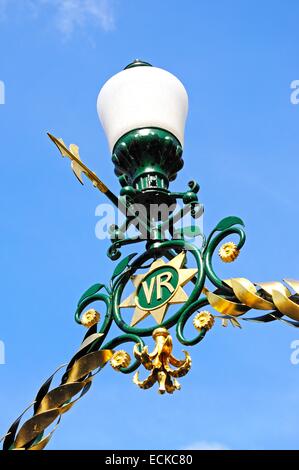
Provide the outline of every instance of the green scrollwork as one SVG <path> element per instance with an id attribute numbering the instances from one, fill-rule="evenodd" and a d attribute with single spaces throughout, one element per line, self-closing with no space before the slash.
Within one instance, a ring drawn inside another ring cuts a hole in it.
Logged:
<path id="1" fill-rule="evenodd" d="M 213 268 L 212 259 L 216 249 L 221 242 L 227 237 L 231 235 L 239 235 L 239 240 L 237 244 L 237 249 L 240 250 L 243 246 L 246 240 L 246 235 L 244 230 L 242 227 L 234 226 L 235 225 L 227 227 L 224 223 L 222 228 L 220 231 L 217 227 L 221 226 L 219 223 L 218 225 L 211 233 L 207 240 L 207 243 L 203 251 L 203 255 L 205 270 L 206 275 L 215 287 L 219 288 L 228 294 L 231 294 L 231 289 L 218 277 Z M 220 232 L 215 235 L 216 230 Z M 231 219 L 235 218 L 228 218 Z"/>
<path id="2" fill-rule="evenodd" d="M 130 266 L 130 270 L 120 276 L 114 286 L 112 297 L 112 303 L 113 317 L 118 327 L 123 331 L 130 334 L 136 334 L 140 336 L 150 336 L 154 330 L 158 325 L 146 328 L 138 328 L 128 325 L 121 315 L 119 306 L 122 294 L 126 285 L 130 278 L 137 270 L 141 266 L 150 259 L 155 259 L 169 253 L 169 250 L 176 250 L 179 252 L 184 250 L 190 253 L 195 259 L 198 270 L 198 274 L 196 278 L 194 287 L 188 299 L 182 307 L 168 319 L 158 326 L 160 326 L 168 329 L 174 326 L 185 309 L 197 299 L 202 291 L 205 279 L 205 272 L 202 257 L 199 249 L 195 246 L 183 240 L 170 240 L 172 241 L 154 242 L 149 246 L 147 251 L 139 256 Z"/>
<path id="3" fill-rule="evenodd" d="M 141 349 L 144 345 L 144 343 L 142 339 L 138 336 L 134 334 L 125 334 L 120 336 L 119 336 L 107 342 L 103 347 L 103 349 L 113 350 L 118 346 L 125 343 L 129 342 L 133 342 L 140 345 Z M 136 360 L 126 368 L 123 367 L 118 370 L 124 374 L 128 374 L 133 372 L 139 367 L 140 363 L 138 360 Z"/>
<path id="4" fill-rule="evenodd" d="M 196 336 L 192 340 L 187 339 L 184 335 L 184 329 L 187 322 L 194 313 L 199 309 L 207 305 L 208 305 L 208 301 L 206 297 L 201 297 L 186 308 L 179 318 L 176 327 L 176 335 L 179 341 L 183 344 L 187 346 L 193 346 L 197 344 L 204 338 L 207 331 L 207 328 L 202 328 Z"/>
<path id="5" fill-rule="evenodd" d="M 106 310 L 103 322 L 99 329 L 98 333 L 101 334 L 97 342 L 97 346 L 100 347 L 103 341 L 107 335 L 111 326 L 113 318 L 111 306 L 111 296 L 101 293 L 85 297 L 78 305 L 77 309 L 75 313 L 75 321 L 79 324 L 81 324 L 81 315 L 84 309 L 94 303 L 100 301 L 105 303 Z"/>

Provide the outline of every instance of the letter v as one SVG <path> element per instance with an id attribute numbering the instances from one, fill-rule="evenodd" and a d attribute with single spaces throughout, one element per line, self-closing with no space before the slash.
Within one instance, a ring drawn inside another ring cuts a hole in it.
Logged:
<path id="1" fill-rule="evenodd" d="M 153 277 L 152 278 L 150 281 L 150 285 L 149 287 L 145 280 L 144 282 L 143 280 L 142 285 L 146 299 L 148 304 L 152 303 L 151 302 L 154 286 L 154 284 L 156 279 L 157 278 Z"/>

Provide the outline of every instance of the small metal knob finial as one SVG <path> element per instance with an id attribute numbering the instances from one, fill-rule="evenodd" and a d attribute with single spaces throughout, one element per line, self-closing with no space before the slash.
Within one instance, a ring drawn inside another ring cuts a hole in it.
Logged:
<path id="1" fill-rule="evenodd" d="M 153 66 L 150 63 L 143 61 L 139 59 L 135 59 L 135 60 L 124 68 L 124 70 L 139 66 Z"/>

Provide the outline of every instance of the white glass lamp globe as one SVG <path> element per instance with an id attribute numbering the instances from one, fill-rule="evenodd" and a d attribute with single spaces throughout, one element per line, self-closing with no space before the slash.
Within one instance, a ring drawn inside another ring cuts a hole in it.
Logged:
<path id="1" fill-rule="evenodd" d="M 100 90 L 97 101 L 97 109 L 100 120 L 108 140 L 109 147 L 112 154 L 116 142 L 123 136 L 132 130 L 146 128 L 158 128 L 169 132 L 176 137 L 182 147 L 184 142 L 184 131 L 188 108 L 188 95 L 181 81 L 170 73 L 164 70 L 139 61 L 135 61 L 122 71 L 111 77 Z"/>

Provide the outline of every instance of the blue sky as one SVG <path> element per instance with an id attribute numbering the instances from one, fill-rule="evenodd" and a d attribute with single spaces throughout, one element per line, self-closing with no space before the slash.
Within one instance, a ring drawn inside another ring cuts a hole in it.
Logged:
<path id="1" fill-rule="evenodd" d="M 241 276 L 257 282 L 299 277 L 298 226 L 298 204 L 299 106 L 291 103 L 291 82 L 299 78 L 299 62 L 297 50 L 299 5 L 295 0 L 208 1 L 64 0 L 0 0 L 0 79 L 5 85 L 5 104 L 0 106 L 1 194 L 1 272 L 2 308 L 0 338 L 5 344 L 6 363 L 0 366 L 0 434 L 4 434 L 9 424 L 31 401 L 43 380 L 76 350 L 85 332 L 72 320 L 76 303 L 82 292 L 93 283 L 108 280 L 114 268 L 105 255 L 109 243 L 95 238 L 95 208 L 104 199 L 89 184 L 81 188 L 46 136 L 46 130 L 80 146 L 82 157 L 116 193 L 119 186 L 114 176 L 107 143 L 96 114 L 97 93 L 104 82 L 137 57 L 170 71 L 180 78 L 188 89 L 190 108 L 186 131 L 185 166 L 172 188 L 184 191 L 187 181 L 196 176 L 201 186 L 201 199 L 205 206 L 204 228 L 207 234 L 223 216 L 235 214 L 246 222 L 247 241 L 239 259 L 232 265 L 217 267 L 223 278 Z M 97 377 L 88 395 L 65 416 L 49 447 L 53 449 L 86 449 L 169 448 L 292 449 L 299 447 L 297 427 L 298 419 L 299 367 L 290 363 L 291 341 L 299 339 L 299 331 L 279 322 L 266 325 L 244 324 L 242 329 L 222 328 L 218 323 L 201 344 L 189 349 L 193 359 L 192 371 L 181 381 L 183 389 L 172 396 L 159 396 L 155 390 L 141 391 L 126 377 L 107 367 Z M 176 356 L 181 355 L 182 345 L 176 345 Z"/>

